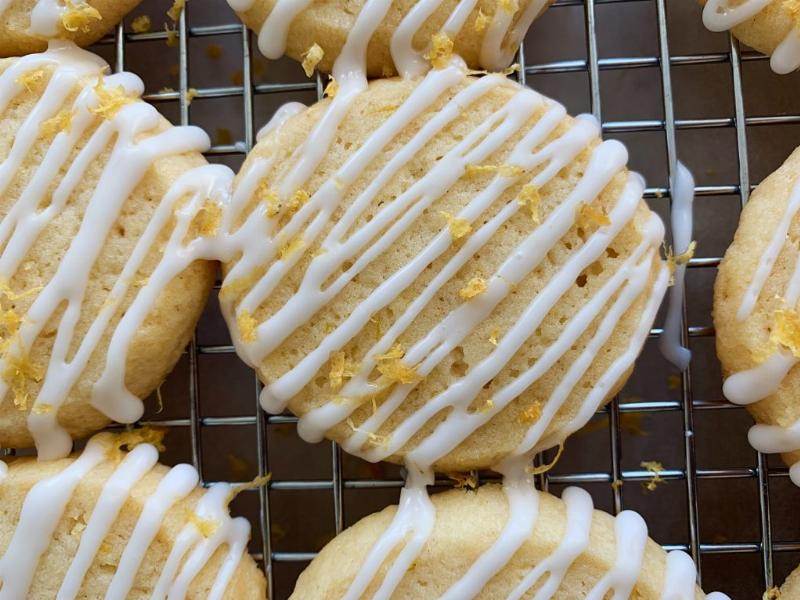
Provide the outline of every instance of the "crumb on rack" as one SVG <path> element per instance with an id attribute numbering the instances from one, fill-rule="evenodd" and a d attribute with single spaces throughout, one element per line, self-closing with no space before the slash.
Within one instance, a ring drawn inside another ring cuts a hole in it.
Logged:
<path id="1" fill-rule="evenodd" d="M 236 70 L 231 74 L 230 79 L 231 83 L 236 86 L 242 86 L 244 81 L 244 76 L 242 70 Z"/>
<path id="2" fill-rule="evenodd" d="M 537 475 L 545 473 L 550 471 L 557 463 L 561 457 L 563 453 L 565 445 L 564 441 L 560 441 L 559 445 L 555 456 L 551 462 L 547 464 L 536 466 L 531 466 L 526 468 L 527 472 L 532 475 Z"/>
<path id="3" fill-rule="evenodd" d="M 779 344 L 787 349 L 796 357 L 800 357 L 800 314 L 796 309 L 779 309 L 774 312 L 774 319 L 775 323 L 770 336 L 770 340 L 775 344 Z"/>
<path id="4" fill-rule="evenodd" d="M 134 18 L 131 23 L 131 28 L 134 33 L 145 33 L 151 31 L 151 18 L 147 15 L 141 15 Z"/>
<path id="5" fill-rule="evenodd" d="M 487 291 L 488 287 L 486 281 L 480 277 L 473 277 L 459 292 L 459 296 L 463 299 L 468 300 L 477 296 Z"/>
<path id="6" fill-rule="evenodd" d="M 449 472 L 445 474 L 449 479 L 453 481 L 453 487 L 457 489 L 464 489 L 473 490 L 478 487 L 478 478 L 477 473 L 473 472 L 467 473 Z"/>
<path id="7" fill-rule="evenodd" d="M 641 467 L 651 474 L 650 479 L 643 483 L 643 487 L 648 491 L 652 492 L 657 488 L 659 484 L 667 482 L 660 476 L 664 469 L 662 464 L 657 461 L 641 461 Z"/>
<path id="8" fill-rule="evenodd" d="M 307 77 L 312 77 L 317 66 L 320 63 L 324 56 L 324 50 L 316 43 L 315 43 L 302 54 L 303 59 L 301 65 Z"/>
<path id="9" fill-rule="evenodd" d="M 177 22 L 186 5 L 186 0 L 175 0 L 170 8 L 166 13 L 169 18 L 174 22 Z"/>
<path id="10" fill-rule="evenodd" d="M 541 402 L 537 400 L 532 404 L 524 409 L 520 414 L 517 419 L 520 423 L 527 424 L 531 424 L 537 422 L 541 417 L 543 410 Z"/>
<path id="11" fill-rule="evenodd" d="M 229 145 L 233 143 L 233 136 L 230 130 L 226 128 L 222 127 L 216 129 L 215 134 L 215 140 L 216 144 L 223 145 Z"/>
<path id="12" fill-rule="evenodd" d="M 483 12 L 483 10 L 479 8 L 478 13 L 475 19 L 474 24 L 474 29 L 476 33 L 480 34 L 484 33 L 487 29 L 491 21 L 491 17 Z"/>
<path id="13" fill-rule="evenodd" d="M 191 105 L 193 101 L 199 94 L 198 90 L 195 88 L 188 88 L 184 94 L 184 98 L 187 106 Z"/>
<path id="14" fill-rule="evenodd" d="M 679 388 L 681 384 L 681 376 L 675 373 L 668 375 L 667 382 L 668 389 L 675 390 Z"/>
<path id="15" fill-rule="evenodd" d="M 762 596 L 762 600 L 777 600 L 781 595 L 780 589 L 776 586 L 773 586 L 765 591 Z"/>
<path id="16" fill-rule="evenodd" d="M 237 319 L 237 324 L 241 338 L 244 342 L 249 343 L 255 342 L 257 338 L 257 333 L 256 331 L 258 323 L 249 311 L 245 310 L 240 310 Z"/>
<path id="17" fill-rule="evenodd" d="M 423 56 L 429 60 L 434 68 L 439 69 L 445 69 L 449 64 L 453 53 L 454 45 L 453 40 L 444 32 L 438 32 L 432 36 L 431 41 L 430 50 Z"/>
<path id="18" fill-rule="evenodd" d="M 212 43 L 206 47 L 206 54 L 209 58 L 213 60 L 217 60 L 221 58 L 224 54 L 224 48 L 220 44 Z"/>
<path id="19" fill-rule="evenodd" d="M 15 81 L 15 83 L 25 88 L 29 92 L 33 92 L 35 87 L 44 81 L 46 73 L 44 69 L 38 69 L 26 72 L 19 76 Z"/>
<path id="20" fill-rule="evenodd" d="M 517 201 L 519 205 L 529 210 L 532 221 L 537 224 L 540 222 L 539 209 L 541 201 L 541 197 L 538 188 L 532 184 L 529 183 L 524 185 L 521 189 Z"/>
<path id="21" fill-rule="evenodd" d="M 616 479 L 612 481 L 610 485 L 611 485 L 612 489 L 618 490 L 619 489 L 623 486 L 623 481 L 619 479 Z"/>
<path id="22" fill-rule="evenodd" d="M 61 17 L 61 23 L 65 30 L 73 33 L 79 31 L 88 32 L 91 30 L 92 22 L 102 20 L 102 16 L 99 11 L 84 0 L 68 0 Z"/>
<path id="23" fill-rule="evenodd" d="M 460 239 L 468 234 L 472 231 L 472 226 L 467 219 L 456 217 L 449 213 L 441 210 L 440 213 L 447 221 L 448 230 L 454 240 Z"/>
<path id="24" fill-rule="evenodd" d="M 179 43 L 179 35 L 178 30 L 165 23 L 166 41 L 167 47 L 177 47 Z"/>
<path id="25" fill-rule="evenodd" d="M 612 223 L 607 215 L 590 204 L 582 204 L 576 211 L 576 227 L 583 229 L 587 229 L 593 226 L 601 227 Z"/>

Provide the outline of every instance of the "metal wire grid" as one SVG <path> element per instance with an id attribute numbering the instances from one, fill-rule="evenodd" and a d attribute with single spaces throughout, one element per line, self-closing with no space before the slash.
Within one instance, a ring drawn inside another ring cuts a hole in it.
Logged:
<path id="1" fill-rule="evenodd" d="M 746 126 L 800 123 L 800 115 L 746 116 L 742 84 L 742 62 L 765 60 L 761 55 L 741 51 L 737 42 L 731 37 L 729 52 L 682 55 L 670 55 L 665 0 L 557 0 L 549 11 L 571 6 L 584 6 L 587 59 L 537 63 L 528 62 L 523 47 L 519 51 L 520 80 L 524 85 L 528 76 L 549 73 L 588 72 L 592 110 L 606 133 L 657 131 L 665 134 L 669 172 L 673 172 L 677 157 L 675 132 L 688 129 L 735 128 L 739 179 L 733 184 L 697 186 L 697 196 L 738 196 L 744 206 L 752 187 L 748 167 Z M 618 398 L 600 412 L 609 415 L 608 436 L 611 470 L 542 475 L 541 486 L 546 489 L 551 484 L 575 484 L 646 481 L 652 474 L 642 470 L 624 470 L 621 466 L 621 414 L 629 412 L 660 413 L 679 411 L 682 417 L 684 467 L 662 471 L 664 480 L 685 480 L 689 543 L 664 546 L 668 549 L 681 548 L 691 553 L 702 569 L 702 555 L 759 553 L 764 589 L 773 586 L 773 552 L 800 551 L 800 541 L 772 543 L 769 487 L 771 478 L 787 478 L 786 468 L 769 468 L 765 456 L 758 454 L 755 467 L 732 469 L 697 469 L 695 456 L 694 411 L 738 409 L 731 404 L 693 400 L 691 369 L 681 375 L 679 401 L 644 401 L 620 403 Z M 244 139 L 235 143 L 214 145 L 207 154 L 212 161 L 217 157 L 246 154 L 253 146 L 255 137 L 254 100 L 257 95 L 316 91 L 321 98 L 322 82 L 255 84 L 252 67 L 253 37 L 241 24 L 228 24 L 188 27 L 185 11 L 178 21 L 179 90 L 145 95 L 150 102 L 178 102 L 181 124 L 190 124 L 189 39 L 216 36 L 229 36 L 240 39 L 242 58 L 242 85 L 197 88 L 196 98 L 238 98 L 242 103 L 244 119 Z M 253 556 L 263 564 L 269 581 L 270 598 L 274 597 L 273 573 L 275 564 L 311 561 L 316 552 L 280 552 L 272 550 L 270 495 L 282 491 L 330 490 L 335 531 L 340 532 L 344 525 L 344 489 L 400 488 L 401 479 L 345 479 L 340 448 L 331 443 L 331 479 L 306 480 L 272 480 L 267 488 L 258 489 L 259 523 L 254 523 L 254 536 L 262 549 Z M 710 479 L 757 479 L 759 494 L 760 539 L 747 543 L 701 543 L 696 481 Z M 296 419 L 290 415 L 268 416 L 258 408 L 259 382 L 253 375 L 253 414 L 233 417 L 200 417 L 198 386 L 198 356 L 234 353 L 231 345 L 200 345 L 194 339 L 188 349 L 189 418 L 152 421 L 160 426 L 189 429 L 192 461 L 203 475 L 204 459 L 200 441 L 203 428 L 225 426 L 255 426 L 258 445 L 258 475 L 270 471 L 270 451 L 267 441 L 267 425 L 296 423 Z M 729 118 L 675 119 L 673 104 L 671 67 L 713 63 L 730 63 L 733 86 L 734 116 Z M 659 56 L 599 58 L 595 5 L 654 2 L 657 13 Z M 664 118 L 651 120 L 602 121 L 600 71 L 659 67 L 661 77 Z M 115 34 L 100 43 L 114 46 L 117 70 L 124 70 L 127 56 L 142 41 L 166 40 L 167 32 L 126 33 L 120 24 Z M 713 327 L 684 325 L 682 339 L 713 337 Z M 716 269 L 721 257 L 693 258 L 688 266 L 693 269 Z M 646 198 L 669 197 L 668 187 L 647 188 Z M 617 513 L 624 508 L 620 487 L 613 487 L 613 508 Z M 653 328 L 650 338 L 659 336 L 662 330 Z"/>

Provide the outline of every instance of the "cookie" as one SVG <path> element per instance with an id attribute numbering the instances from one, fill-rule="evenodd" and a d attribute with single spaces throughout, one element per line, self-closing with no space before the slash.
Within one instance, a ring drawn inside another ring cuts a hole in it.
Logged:
<path id="1" fill-rule="evenodd" d="M 794 71 L 800 67 L 800 17 L 794 0 L 700 0 L 703 5 L 703 24 L 710 30 L 715 32 L 730 30 L 739 40 L 766 55 L 770 56 L 770 65 L 773 71 L 779 74 L 786 74 Z"/>
<path id="2" fill-rule="evenodd" d="M 790 574 L 784 583 L 780 588 L 778 594 L 774 598 L 779 598 L 783 600 L 795 600 L 800 599 L 800 567 L 798 567 Z M 764 596 L 768 598 L 771 596 Z"/>
<path id="3" fill-rule="evenodd" d="M 264 599 L 266 581 L 247 551 L 251 525 L 243 518 L 230 518 L 227 504 L 235 490 L 226 483 L 213 484 L 207 491 L 198 487 L 198 473 L 189 465 L 179 465 L 171 469 L 158 464 L 158 450 L 151 444 L 138 444 L 127 454 L 118 449 L 122 443 L 134 444 L 127 435 L 100 434 L 91 439 L 82 454 L 45 463 L 26 458 L 12 460 L 0 485 L 0 579 L 4 598 L 156 598 L 175 597 L 201 599 Z"/>
<path id="4" fill-rule="evenodd" d="M 681 551 L 666 553 L 648 537 L 645 522 L 634 511 L 624 511 L 615 518 L 593 508 L 590 495 L 579 488 L 566 488 L 562 499 L 536 491 L 531 483 L 510 489 L 488 484 L 474 491 L 454 490 L 434 495 L 428 503 L 428 517 L 414 520 L 401 516 L 406 508 L 393 506 L 361 520 L 329 543 L 300 576 L 291 599 L 355 599 L 363 597 L 432 598 L 494 598 L 547 600 L 553 598 L 619 598 L 691 600 L 705 598 L 720 600 L 728 597 L 718 593 L 706 595 L 695 585 L 696 569 L 690 557 Z"/>
<path id="5" fill-rule="evenodd" d="M 749 439 L 754 448 L 762 452 L 783 453 L 784 460 L 791 466 L 790 474 L 795 484 L 800 485 L 800 406 L 796 401 L 800 382 L 800 368 L 796 368 L 800 355 L 800 315 L 797 311 L 800 277 L 800 219 L 797 214 L 800 207 L 800 149 L 797 149 L 778 170 L 765 179 L 753 193 L 744 209 L 733 241 L 721 262 L 714 292 L 714 321 L 717 337 L 717 351 L 725 377 L 723 392 L 728 400 L 746 406 L 758 423 L 750 430 Z"/>
<path id="6" fill-rule="evenodd" d="M 219 167 L 208 166 L 200 153 L 210 145 L 207 135 L 195 127 L 172 127 L 153 107 L 139 100 L 144 84 L 128 72 L 104 77 L 105 62 L 67 42 L 41 53 L 0 61 L 0 377 L 0 446 L 21 447 L 35 443 L 43 460 L 67 455 L 71 448 L 71 437 L 83 437 L 104 427 L 111 420 L 128 423 L 142 417 L 142 401 L 161 383 L 184 350 L 214 282 L 215 263 L 203 259 L 200 238 L 209 231 L 218 208 L 208 200 L 216 188 Z"/>
<path id="7" fill-rule="evenodd" d="M 648 334 L 669 278 L 659 253 L 664 227 L 643 201 L 644 181 L 626 170 L 627 151 L 620 142 L 599 140 L 600 125 L 589 115 L 572 119 L 561 105 L 498 74 L 475 79 L 458 60 L 421 78 L 375 80 L 363 91 L 344 86 L 335 96 L 305 110 L 294 104 L 264 131 L 237 178 L 229 221 L 236 226 L 225 235 L 236 250 L 226 265 L 220 301 L 240 356 L 257 370 L 265 385 L 261 404 L 277 414 L 287 407 L 299 417 L 299 433 L 309 441 L 328 436 L 367 460 L 412 461 L 415 465 L 445 471 L 487 468 L 509 458 L 556 446 L 583 424 L 621 388 Z"/>
<path id="8" fill-rule="evenodd" d="M 508 67 L 533 20 L 546 9 L 552 0 L 387 0 L 357 0 L 345 6 L 324 0 L 227 0 L 247 26 L 259 33 L 258 44 L 262 54 L 274 60 L 285 54 L 305 64 L 309 75 L 315 66 L 322 72 L 331 74 L 334 61 L 342 52 L 360 14 L 368 16 L 375 25 L 364 42 L 367 48 L 367 72 L 372 77 L 390 76 L 396 73 L 419 73 L 427 64 L 425 55 L 435 54 L 445 46 L 452 48 L 473 68 L 499 71 Z M 351 54 L 357 50 L 352 43 L 347 49 Z"/>
<path id="9" fill-rule="evenodd" d="M 0 0 L 0 57 L 18 56 L 46 50 L 48 39 L 70 40 L 82 46 L 88 46 L 112 31 L 115 26 L 122 21 L 125 15 L 138 5 L 140 0 Z"/>

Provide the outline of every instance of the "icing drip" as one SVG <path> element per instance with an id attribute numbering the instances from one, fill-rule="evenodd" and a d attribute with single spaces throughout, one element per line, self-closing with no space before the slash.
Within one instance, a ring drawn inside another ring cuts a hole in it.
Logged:
<path id="1" fill-rule="evenodd" d="M 519 45 L 533 21 L 548 6 L 548 0 L 530 0 L 524 9 L 511 12 L 498 6 L 488 26 L 481 46 L 480 57 L 481 65 L 488 70 L 499 71 L 507 67 L 513 59 Z M 430 64 L 424 57 L 429 48 L 421 50 L 414 48 L 413 41 L 416 34 L 424 25 L 429 17 L 442 7 L 443 0 L 419 0 L 398 25 L 390 43 L 391 55 L 398 72 L 404 76 L 419 76 L 428 70 Z M 313 0 L 277 0 L 258 33 L 258 46 L 262 54 L 271 59 L 279 59 L 285 52 L 290 28 L 295 18 L 312 4 Z M 441 31 L 453 39 L 460 33 L 479 0 L 459 0 Z M 244 12 L 254 7 L 254 0 L 228 0 L 229 5 L 237 12 Z M 361 12 L 369 11 L 378 3 L 373 0 L 367 0 Z M 363 37 L 365 44 L 371 38 L 372 32 Z M 348 41 L 354 37 L 354 32 L 350 33 Z"/>
<path id="2" fill-rule="evenodd" d="M 708 0 L 703 11 L 703 22 L 708 29 L 716 32 L 729 30 L 754 17 L 773 1 L 771 0 L 742 0 L 735 4 L 732 0 Z M 770 59 L 770 65 L 773 71 L 779 74 L 785 74 L 790 73 L 800 68 L 800 34 L 793 23 L 786 36 L 774 50 Z"/>
<path id="3" fill-rule="evenodd" d="M 51 317 L 63 308 L 55 341 L 28 423 L 42 460 L 65 456 L 71 448 L 71 438 L 57 423 L 58 410 L 77 381 L 133 285 L 141 265 L 174 215 L 176 222 L 153 273 L 137 292 L 111 337 L 105 369 L 93 389 L 92 404 L 113 420 L 130 424 L 142 415 L 142 402 L 126 390 L 124 381 L 126 352 L 136 332 L 167 284 L 209 248 L 202 244 L 184 243 L 190 224 L 211 193 L 232 178 L 218 167 L 203 167 L 181 177 L 165 195 L 105 302 L 74 352 L 70 354 L 91 271 L 128 197 L 154 163 L 166 156 L 207 149 L 210 140 L 198 127 L 171 128 L 142 138 L 163 122 L 155 108 L 137 100 L 144 86 L 137 77 L 126 72 L 98 79 L 106 63 L 68 43 L 52 42 L 49 51 L 20 58 L 0 75 L 0 113 L 25 90 L 18 79 L 41 69 L 53 69 L 40 98 L 18 130 L 8 157 L 0 165 L 0 192 L 7 189 L 40 136 L 41 124 L 67 110 L 72 115 L 69 128 L 56 134 L 26 187 L 0 223 L 0 280 L 9 281 L 19 269 L 29 249 L 50 223 L 63 211 L 88 170 L 110 147 L 110 155 L 87 205 L 79 229 L 51 279 L 36 296 L 0 364 L 0 372 L 5 372 L 7 365 L 25 358 Z M 101 90 L 120 90 L 119 111 L 100 119 Z M 68 106 L 66 100 L 78 84 L 82 87 L 76 99 Z M 40 209 L 54 180 L 58 183 L 45 208 Z M 9 382 L 1 381 L 0 400 L 7 399 Z M 85 135 L 89 136 L 72 162 L 67 161 Z M 177 208 L 188 195 L 191 200 Z"/>
<path id="4" fill-rule="evenodd" d="M 69 502 L 83 479 L 98 466 L 111 460 L 116 450 L 107 434 L 100 434 L 89 441 L 83 453 L 61 472 L 35 484 L 25 498 L 19 520 L 10 543 L 0 561 L 0 599 L 9 600 L 26 597 L 41 558 L 49 544 Z M 227 546 L 226 556 L 216 575 L 209 598 L 218 599 L 222 597 L 246 549 L 251 527 L 244 518 L 230 518 L 227 507 L 231 491 L 227 484 L 217 484 L 207 490 L 194 508 L 196 518 L 213 524 L 214 531 L 206 538 L 193 522 L 187 523 L 177 537 L 151 598 L 183 598 L 195 577 L 205 566 L 219 547 Z M 141 444 L 126 455 L 103 486 L 57 596 L 61 600 L 78 597 L 85 577 L 132 490 L 157 464 L 158 452 L 151 444 Z M 105 596 L 106 600 L 122 600 L 133 590 L 134 581 L 148 548 L 162 527 L 168 510 L 195 490 L 199 475 L 193 467 L 184 464 L 172 468 L 160 481 L 153 494 L 147 498 Z"/>
<path id="5" fill-rule="evenodd" d="M 685 289 L 685 278 L 687 265 L 684 261 L 675 265 L 674 284 L 669 293 L 669 303 L 663 332 L 659 341 L 659 348 L 664 356 L 682 372 L 688 367 L 691 359 L 691 351 L 681 345 L 681 334 Z M 692 240 L 693 218 L 694 181 L 691 172 L 678 161 L 671 185 L 672 194 L 671 213 L 674 252 L 677 256 L 688 251 Z"/>

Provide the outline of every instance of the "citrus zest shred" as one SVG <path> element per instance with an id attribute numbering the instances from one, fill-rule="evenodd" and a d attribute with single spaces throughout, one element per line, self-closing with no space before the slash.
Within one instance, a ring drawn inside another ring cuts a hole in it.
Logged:
<path id="1" fill-rule="evenodd" d="M 203 537 L 208 538 L 212 537 L 217 530 L 220 524 L 216 519 L 205 519 L 196 514 L 194 511 L 187 511 L 187 516 L 186 518 L 187 522 L 192 524 Z"/>
<path id="2" fill-rule="evenodd" d="M 539 209 L 541 201 L 541 197 L 538 188 L 532 184 L 529 183 L 524 185 L 520 191 L 517 201 L 519 205 L 529 210 L 532 219 L 534 223 L 540 223 Z"/>
<path id="3" fill-rule="evenodd" d="M 37 69 L 35 70 L 26 72 L 19 76 L 15 81 L 15 83 L 22 86 L 29 92 L 33 92 L 35 86 L 42 82 L 44 80 L 46 73 L 44 69 Z"/>
<path id="4" fill-rule="evenodd" d="M 415 383 L 421 380 L 421 376 L 417 372 L 415 367 L 410 367 L 403 362 L 405 351 L 402 344 L 398 343 L 391 349 L 387 353 L 375 356 L 377 370 L 379 371 L 384 379 L 395 383 L 408 384 Z"/>
<path id="5" fill-rule="evenodd" d="M 432 36 L 430 49 L 424 57 L 430 61 L 434 68 L 439 69 L 443 69 L 447 67 L 450 62 L 453 53 L 454 43 L 452 39 L 444 32 L 438 32 Z"/>
<path id="6" fill-rule="evenodd" d="M 170 8 L 166 13 L 169 18 L 174 22 L 176 22 L 179 20 L 181 13 L 184 9 L 186 5 L 186 0 L 175 0 Z"/>
<path id="7" fill-rule="evenodd" d="M 317 66 L 324 56 L 324 50 L 316 43 L 315 43 L 303 53 L 302 67 L 307 77 L 312 77 L 313 74 Z"/>
<path id="8" fill-rule="evenodd" d="M 454 482 L 453 485 L 455 489 L 468 489 L 473 490 L 478 487 L 478 479 L 477 474 L 473 472 L 467 473 L 450 472 L 446 473 L 447 477 Z"/>
<path id="9" fill-rule="evenodd" d="M 440 211 L 440 213 L 447 221 L 449 231 L 453 239 L 456 240 L 461 238 L 468 234 L 472 231 L 472 226 L 468 220 L 463 218 L 453 216 L 453 215 L 444 211 Z"/>
<path id="10" fill-rule="evenodd" d="M 90 5 L 84 0 L 68 0 L 64 11 L 61 16 L 61 21 L 62 25 L 66 31 L 73 32 L 81 31 L 86 32 L 90 31 L 92 22 L 102 20 L 102 16 L 98 10 Z"/>
<path id="11" fill-rule="evenodd" d="M 377 434 L 373 432 L 363 430 L 357 427 L 352 419 L 353 418 L 347 418 L 346 422 L 354 433 L 362 433 L 367 436 L 367 443 L 377 446 L 388 446 L 390 437 L 388 436 Z"/>
<path id="12" fill-rule="evenodd" d="M 324 87 L 323 95 L 330 98 L 334 98 L 337 94 L 339 90 L 339 84 L 333 76 L 330 76 L 329 81 L 325 88 Z"/>
<path id="13" fill-rule="evenodd" d="M 251 480 L 246 482 L 237 483 L 230 485 L 230 490 L 226 499 L 226 504 L 230 504 L 238 495 L 244 491 L 258 489 L 266 486 L 270 482 L 272 477 L 271 473 L 266 473 L 266 474 L 258 476 Z"/>
<path id="14" fill-rule="evenodd" d="M 490 332 L 490 335 L 488 339 L 488 340 L 493 346 L 497 346 L 500 335 L 499 329 L 495 328 Z"/>
<path id="15" fill-rule="evenodd" d="M 494 400 L 490 398 L 473 411 L 478 414 L 482 414 L 491 411 L 495 406 Z"/>
<path id="16" fill-rule="evenodd" d="M 299 235 L 287 243 L 280 249 L 279 254 L 280 260 L 285 260 L 298 251 L 304 247 L 305 243 L 304 239 L 302 235 Z"/>
<path id="17" fill-rule="evenodd" d="M 563 440 L 559 444 L 559 445 L 555 456 L 551 462 L 547 464 L 536 466 L 527 467 L 525 471 L 531 475 L 537 475 L 545 473 L 551 470 L 557 463 L 561 457 L 563 453 L 565 445 Z"/>
<path id="18" fill-rule="evenodd" d="M 37 415 L 43 415 L 52 413 L 55 407 L 51 404 L 45 403 L 36 403 L 32 406 L 31 413 Z"/>
<path id="19" fill-rule="evenodd" d="M 577 209 L 576 220 L 576 226 L 580 228 L 585 229 L 591 226 L 604 226 L 610 224 L 610 220 L 607 215 L 590 204 L 583 204 Z"/>
<path id="20" fill-rule="evenodd" d="M 249 311 L 242 309 L 237 317 L 237 325 L 239 329 L 241 339 L 246 342 L 250 343 L 256 341 L 257 337 L 256 329 L 259 324 Z"/>
<path id="21" fill-rule="evenodd" d="M 111 119 L 125 106 L 134 103 L 135 99 L 127 96 L 122 86 L 111 87 L 105 86 L 102 74 L 94 88 L 95 94 L 98 100 L 98 105 L 91 109 L 92 112 L 106 119 Z"/>
<path id="22" fill-rule="evenodd" d="M 72 121 L 74 114 L 70 109 L 63 109 L 53 117 L 42 122 L 40 128 L 41 133 L 46 137 L 53 137 L 62 132 L 69 133 L 71 130 Z"/>
<path id="23" fill-rule="evenodd" d="M 512 15 L 516 13 L 519 9 L 519 0 L 499 0 L 499 5 L 502 10 L 508 14 Z"/>
<path id="24" fill-rule="evenodd" d="M 377 362 L 392 361 L 390 360 L 402 359 L 405 355 L 405 351 L 402 343 L 397 343 L 387 352 L 383 354 L 379 354 L 374 357 L 375 361 Z"/>
<path id="25" fill-rule="evenodd" d="M 147 15 L 141 15 L 136 17 L 132 21 L 131 26 L 133 33 L 145 33 L 150 31 L 151 27 L 151 18 Z"/>
<path id="26" fill-rule="evenodd" d="M 666 481 L 660 476 L 664 469 L 662 464 L 657 461 L 641 461 L 641 467 L 652 474 L 649 480 L 643 483 L 643 485 L 646 490 L 651 492 L 655 490 L 660 483 L 664 483 Z"/>
<path id="27" fill-rule="evenodd" d="M 20 410 L 27 410 L 29 397 L 27 387 L 29 382 L 40 383 L 44 374 L 44 368 L 35 364 L 26 356 L 10 356 L 6 358 L 6 367 L 3 374 L 3 378 L 12 390 L 14 405 Z"/>
<path id="28" fill-rule="evenodd" d="M 473 177 L 488 174 L 496 173 L 503 177 L 517 177 L 523 174 L 524 170 L 519 165 L 510 165 L 506 164 L 500 165 L 467 165 L 465 171 L 466 177 Z"/>
<path id="29" fill-rule="evenodd" d="M 474 22 L 474 28 L 475 32 L 480 34 L 486 31 L 491 21 L 491 17 L 484 13 L 480 8 Z"/>
<path id="30" fill-rule="evenodd" d="M 770 341 L 785 347 L 796 357 L 800 357 L 800 314 L 797 310 L 791 309 L 779 309 L 774 312 L 775 323 L 770 336 Z"/>
<path id="31" fill-rule="evenodd" d="M 360 365 L 350 360 L 342 350 L 332 353 L 330 360 L 329 384 L 333 391 L 338 391 L 344 383 L 344 380 L 352 377 L 358 372 Z"/>
<path id="32" fill-rule="evenodd" d="M 534 403 L 524 409 L 520 414 L 517 419 L 520 423 L 527 424 L 531 424 L 537 422 L 540 418 L 542 414 L 542 405 L 539 401 L 535 401 Z"/>
<path id="33" fill-rule="evenodd" d="M 222 219 L 222 209 L 217 203 L 208 201 L 207 200 L 194 216 L 190 225 L 189 231 L 196 237 L 212 237 L 216 236 L 219 230 Z"/>
<path id="34" fill-rule="evenodd" d="M 468 282 L 466 286 L 459 291 L 459 296 L 463 299 L 468 300 L 485 292 L 488 287 L 486 281 L 480 277 L 474 277 Z"/>

